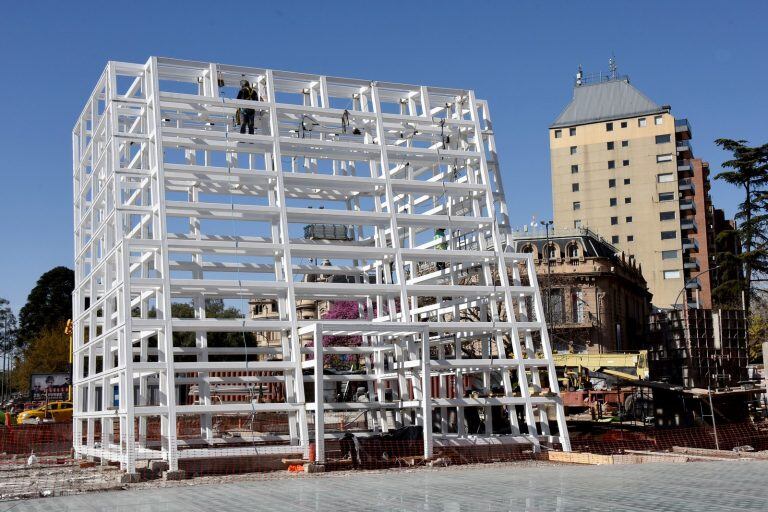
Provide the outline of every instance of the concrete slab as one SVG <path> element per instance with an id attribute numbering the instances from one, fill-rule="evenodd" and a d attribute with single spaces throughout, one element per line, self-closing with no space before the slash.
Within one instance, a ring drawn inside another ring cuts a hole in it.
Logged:
<path id="1" fill-rule="evenodd" d="M 755 460 L 669 464 L 585 466 L 581 465 L 538 465 L 520 466 L 500 464 L 483 466 L 348 473 L 330 473 L 296 478 L 268 479 L 231 484 L 189 486 L 185 485 L 147 490 L 133 490 L 0 503 L 0 511 L 12 510 L 16 512 L 171 511 L 189 512 L 218 510 L 237 511 L 299 510 L 304 511 L 350 510 L 361 511 L 437 511 L 456 512 L 486 510 L 566 511 L 577 510 L 606 511 L 673 510 L 677 512 L 711 510 L 725 511 L 768 510 L 768 496 L 765 492 L 765 483 L 768 478 L 768 462 Z"/>

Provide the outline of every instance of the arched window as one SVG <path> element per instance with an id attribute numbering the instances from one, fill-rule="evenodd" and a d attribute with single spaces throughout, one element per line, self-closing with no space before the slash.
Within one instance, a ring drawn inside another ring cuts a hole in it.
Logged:
<path id="1" fill-rule="evenodd" d="M 567 246 L 567 257 L 570 259 L 576 259 L 580 257 L 580 249 L 578 244 L 574 242 L 573 242 Z"/>
<path id="2" fill-rule="evenodd" d="M 546 249 L 545 253 L 547 256 L 549 260 L 554 260 L 558 258 L 559 258 L 560 254 L 559 248 L 557 244 L 551 243 L 550 244 Z"/>

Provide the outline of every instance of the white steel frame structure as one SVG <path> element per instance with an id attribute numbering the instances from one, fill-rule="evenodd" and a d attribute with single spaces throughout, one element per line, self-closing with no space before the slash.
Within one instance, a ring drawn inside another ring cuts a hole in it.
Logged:
<path id="1" fill-rule="evenodd" d="M 423 426 L 424 456 L 431 456 L 434 447 L 467 443 L 555 443 L 571 449 L 531 254 L 509 254 L 509 227 L 488 105 L 468 90 L 378 82 L 152 57 L 144 64 L 109 62 L 73 130 L 75 257 L 73 392 L 74 406 L 74 449 L 78 456 L 118 461 L 127 472 L 135 472 L 138 460 L 163 459 L 173 471 L 183 459 L 305 452 L 316 441 L 318 462 L 325 461 L 324 440 L 342 436 L 328 427 L 328 411 L 366 411 L 375 433 L 410 424 Z M 255 437 L 244 446 L 221 448 L 212 418 L 231 414 L 280 414 L 289 426 L 283 435 Z M 277 320 L 206 318 L 206 300 L 221 299 L 233 305 L 253 298 L 270 298 L 278 304 Z M 356 301 L 361 309 L 358 320 L 303 320 L 295 313 L 297 300 Z M 286 391 L 283 403 L 214 401 L 212 389 L 225 384 L 249 391 L 265 382 L 280 383 Z M 259 333 L 278 333 L 279 346 L 208 346 L 214 333 Z M 368 388 L 367 401 L 328 401 L 323 386 L 332 381 L 363 382 Z M 325 375 L 323 355 L 348 354 L 365 363 L 362 375 Z M 305 225 L 341 225 L 349 235 L 345 240 L 307 240 L 300 235 Z M 241 134 L 230 122 L 237 108 L 256 109 L 256 134 Z M 464 409 L 477 407 L 486 417 L 483 432 L 467 432 Z M 193 418 L 199 426 L 199 439 L 178 439 L 178 421 Z M 241 78 L 258 88 L 260 101 L 234 100 Z M 172 306 L 176 301 L 192 305 L 194 318 L 173 318 Z M 360 336 L 360 346 L 334 346 L 326 336 Z M 493 407 L 504 410 L 504 425 L 492 424 Z M 191 403 L 184 391 L 195 385 L 198 399 Z M 472 395 L 464 386 L 470 376 L 478 383 Z M 179 343 L 183 333 L 192 333 L 194 343 Z M 321 281 L 308 278 L 320 274 L 340 277 Z M 159 424 L 159 439 L 147 434 Z"/>

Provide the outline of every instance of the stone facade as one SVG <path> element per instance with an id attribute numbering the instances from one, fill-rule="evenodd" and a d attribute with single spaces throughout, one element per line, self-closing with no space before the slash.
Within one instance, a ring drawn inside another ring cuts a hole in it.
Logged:
<path id="1" fill-rule="evenodd" d="M 550 231 L 548 252 L 546 234 L 541 232 L 518 234 L 515 238 L 515 251 L 534 253 L 538 277 L 554 350 L 591 353 L 621 352 L 644 348 L 647 340 L 647 321 L 650 311 L 651 296 L 639 265 L 588 229 Z"/>

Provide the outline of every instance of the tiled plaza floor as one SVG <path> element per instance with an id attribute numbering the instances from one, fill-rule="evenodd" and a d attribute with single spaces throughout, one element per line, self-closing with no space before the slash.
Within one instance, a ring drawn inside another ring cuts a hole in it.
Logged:
<path id="1" fill-rule="evenodd" d="M 768 510 L 768 462 L 748 461 L 613 466 L 478 466 L 466 468 L 457 467 L 440 470 L 423 469 L 407 471 L 366 472 L 348 476 L 323 475 L 312 478 L 265 480 L 234 484 L 184 486 L 144 490 L 118 491 L 0 503 L 0 511 L 123 511 L 140 512 L 159 511 L 208 512 L 249 511 L 427 511 L 431 512 L 528 511 L 703 511 Z"/>

